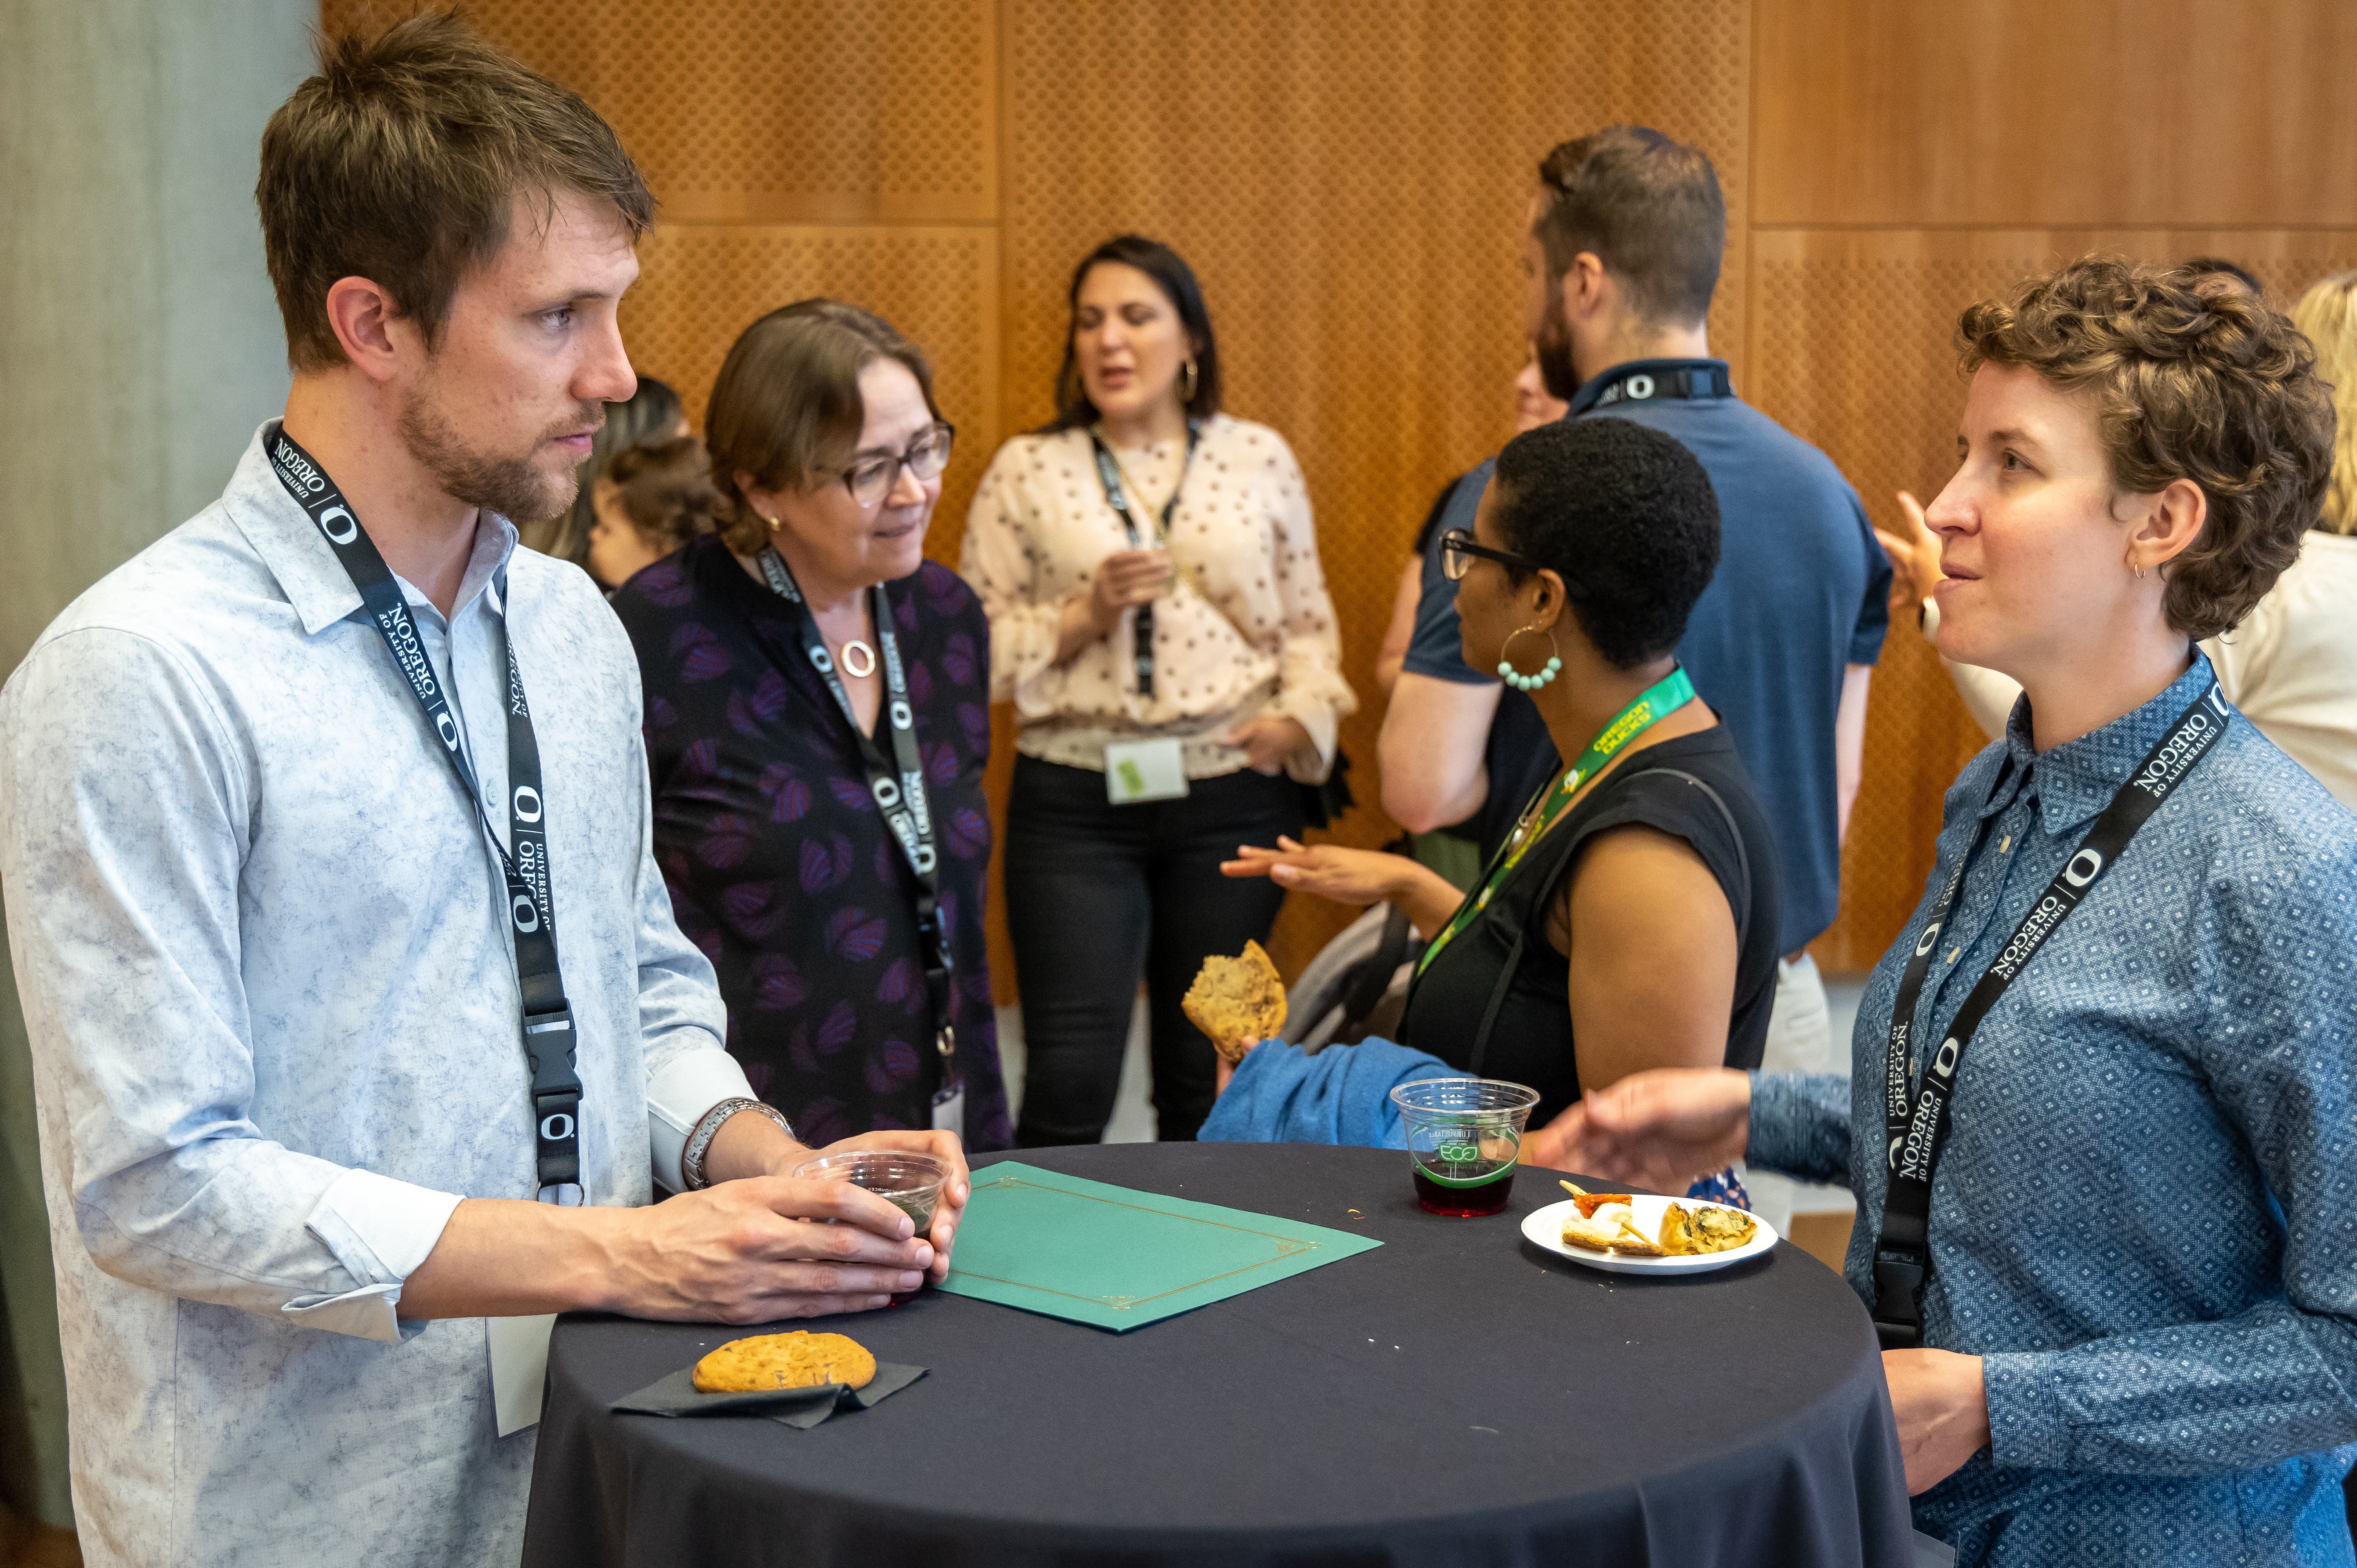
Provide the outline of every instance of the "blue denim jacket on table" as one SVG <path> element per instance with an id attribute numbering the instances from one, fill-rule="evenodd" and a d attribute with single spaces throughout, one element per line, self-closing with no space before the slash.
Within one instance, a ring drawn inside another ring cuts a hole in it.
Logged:
<path id="1" fill-rule="evenodd" d="M 1965 1055 L 1932 1197 L 1924 1344 L 1983 1357 L 1993 1445 L 1915 1503 L 1918 1526 L 1958 1546 L 1960 1563 L 2350 1563 L 2352 1555 L 2340 1484 L 2357 1438 L 2357 820 L 2241 715 L 1988 1014 Z M 1936 864 L 1908 926 L 1872 972 L 1857 1015 L 1852 1077 L 1754 1078 L 1750 1163 L 1852 1187 L 1859 1201 L 1846 1276 L 1870 1304 L 1873 1250 L 1886 1188 L 1881 1091 L 1887 1034 L 1900 978 L 1940 887 L 1988 818 L 1918 1003 L 1914 1074 L 2015 928 L 2136 766 L 2213 677 L 2199 653 L 2186 674 L 2136 712 L 2041 756 L 2030 748 L 2027 701 L 2017 705 L 2006 737 L 1970 762 L 1946 796 Z"/>

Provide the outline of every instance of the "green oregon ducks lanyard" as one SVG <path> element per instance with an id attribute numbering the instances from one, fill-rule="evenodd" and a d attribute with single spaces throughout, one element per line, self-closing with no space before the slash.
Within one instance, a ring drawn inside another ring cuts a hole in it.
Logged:
<path id="1" fill-rule="evenodd" d="M 1599 732 L 1572 767 L 1539 799 L 1489 863 L 1478 892 L 1465 899 L 1426 950 L 1417 966 L 1419 975 L 1462 928 L 1471 923 L 1532 847 L 1566 813 L 1580 791 L 1616 754 L 1657 722 L 1686 704 L 1696 693 L 1682 665 L 1635 700 Z"/>

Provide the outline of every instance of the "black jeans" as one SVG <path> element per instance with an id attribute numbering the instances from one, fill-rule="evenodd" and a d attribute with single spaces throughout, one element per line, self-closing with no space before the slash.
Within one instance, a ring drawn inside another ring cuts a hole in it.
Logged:
<path id="1" fill-rule="evenodd" d="M 1028 1065 L 1016 1144 L 1025 1147 L 1100 1141 L 1113 1111 L 1140 973 L 1148 990 L 1153 1094 L 1162 1140 L 1192 1140 L 1214 1101 L 1214 1052 L 1208 1039 L 1185 1020 L 1179 1002 L 1208 954 L 1239 954 L 1247 940 L 1266 940 L 1285 892 L 1265 878 L 1229 879 L 1218 868 L 1242 843 L 1273 846 L 1278 834 L 1300 835 L 1305 819 L 1297 785 L 1250 770 L 1192 782 L 1188 797 L 1118 807 L 1107 802 L 1104 773 L 1021 757 L 1017 759 L 1003 857 L 1007 915 L 1019 984 Z"/>

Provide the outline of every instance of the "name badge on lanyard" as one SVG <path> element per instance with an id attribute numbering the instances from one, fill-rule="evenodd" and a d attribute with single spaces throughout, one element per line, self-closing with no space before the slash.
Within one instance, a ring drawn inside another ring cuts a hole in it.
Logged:
<path id="1" fill-rule="evenodd" d="M 576 1036 L 558 963 L 547 847 L 544 798 L 536 738 L 514 650 L 502 619 L 499 633 L 508 680 L 509 815 L 511 849 L 500 843 L 461 744 L 459 727 L 419 638 L 398 583 L 346 499 L 311 456 L 281 429 L 272 431 L 267 446 L 275 473 L 334 551 L 463 789 L 499 861 L 505 885 L 522 998 L 522 1037 L 532 1072 L 530 1093 L 540 1200 L 574 1207 L 586 1201 L 579 1164 L 579 1115 L 583 1090 L 576 1072 Z"/>

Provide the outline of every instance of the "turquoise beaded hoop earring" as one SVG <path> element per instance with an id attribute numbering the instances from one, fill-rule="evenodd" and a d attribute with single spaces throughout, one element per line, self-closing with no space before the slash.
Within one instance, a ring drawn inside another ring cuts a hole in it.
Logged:
<path id="1" fill-rule="evenodd" d="M 1520 636 L 1539 630 L 1534 624 L 1518 629 L 1510 635 L 1501 650 L 1501 657 L 1496 671 L 1506 683 L 1526 693 L 1533 693 L 1555 680 L 1561 671 L 1562 662 L 1551 630 L 1544 633 L 1550 644 L 1550 654 L 1544 667 L 1536 674 L 1523 675 L 1515 669 L 1508 656 L 1512 641 Z"/>

